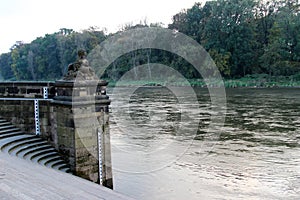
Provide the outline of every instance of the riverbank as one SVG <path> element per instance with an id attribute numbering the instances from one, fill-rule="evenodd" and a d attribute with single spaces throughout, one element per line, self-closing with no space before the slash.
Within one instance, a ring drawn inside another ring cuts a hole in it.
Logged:
<path id="1" fill-rule="evenodd" d="M 220 80 L 210 81 L 209 84 L 210 87 L 220 87 L 224 85 L 225 88 L 234 88 L 243 87 L 256 88 L 289 87 L 300 87 L 300 81 L 299 77 L 282 77 L 284 76 L 276 77 L 270 77 L 261 75 L 259 76 L 247 76 L 242 78 L 234 79 L 223 79 L 221 82 Z M 187 81 L 181 82 L 177 81 L 159 80 L 145 80 L 123 81 L 117 81 L 109 80 L 109 87 L 122 86 L 178 86 L 182 86 L 203 87 L 207 87 L 207 85 L 203 79 L 189 79 L 187 84 Z"/>

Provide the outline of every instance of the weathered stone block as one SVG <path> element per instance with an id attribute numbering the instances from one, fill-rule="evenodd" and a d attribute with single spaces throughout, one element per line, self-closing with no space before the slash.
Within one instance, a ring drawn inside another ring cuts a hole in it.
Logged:
<path id="1" fill-rule="evenodd" d="M 97 146 L 92 146 L 94 147 L 89 147 L 77 148 L 76 151 L 76 157 L 86 157 L 88 154 L 88 156 L 93 154 L 90 154 L 98 151 Z"/>
<path id="2" fill-rule="evenodd" d="M 76 149 L 79 148 L 88 148 L 97 146 L 98 145 L 97 141 L 98 142 L 96 138 L 92 137 L 82 137 L 78 139 L 75 139 L 75 145 Z"/>

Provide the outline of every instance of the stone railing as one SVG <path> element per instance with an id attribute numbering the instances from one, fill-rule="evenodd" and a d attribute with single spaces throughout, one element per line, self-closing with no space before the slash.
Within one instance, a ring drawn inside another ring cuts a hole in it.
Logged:
<path id="1" fill-rule="evenodd" d="M 45 92 L 47 93 L 47 98 L 51 98 L 55 96 L 55 88 L 54 86 L 55 82 L 47 82 L 45 81 L 41 82 L 23 81 L 21 82 L 0 82 L 0 97 L 10 97 L 17 98 L 15 97 L 24 98 L 44 98 Z"/>

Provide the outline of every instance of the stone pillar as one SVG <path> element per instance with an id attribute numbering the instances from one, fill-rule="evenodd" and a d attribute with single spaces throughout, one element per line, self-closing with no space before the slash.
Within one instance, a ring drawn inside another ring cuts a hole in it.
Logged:
<path id="1" fill-rule="evenodd" d="M 98 82 L 94 80 L 78 81 L 69 81 L 64 80 L 55 82 L 56 92 L 53 103 L 53 116 L 52 116 L 54 124 L 52 132 L 52 139 L 55 146 L 64 156 L 70 165 L 74 174 L 84 178 L 101 184 L 109 188 L 113 188 L 111 164 L 110 139 L 109 126 L 109 117 L 108 108 L 110 101 L 106 93 L 107 81 Z M 100 151 L 102 160 L 102 166 L 99 166 L 99 146 L 101 147 Z M 98 143 L 98 133 L 101 133 L 101 144 Z M 100 180 L 100 174 L 102 174 L 102 179 Z M 99 173 L 99 168 L 102 171 Z"/>

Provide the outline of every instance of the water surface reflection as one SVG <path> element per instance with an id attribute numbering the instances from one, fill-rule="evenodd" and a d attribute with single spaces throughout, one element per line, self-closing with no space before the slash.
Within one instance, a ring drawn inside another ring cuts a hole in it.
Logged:
<path id="1" fill-rule="evenodd" d="M 207 90 L 200 88 L 195 89 L 198 96 L 199 105 L 189 104 L 189 96 L 184 93 L 184 88 L 180 88 L 183 96 L 177 97 L 169 90 L 165 88 L 141 88 L 132 95 L 129 102 L 111 95 L 112 102 L 111 132 L 114 178 L 116 191 L 141 199 L 300 199 L 300 134 L 300 89 L 227 89 L 227 114 L 224 126 L 220 126 L 220 135 L 213 140 L 207 139 L 208 124 L 212 115 L 210 99 Z M 127 120 L 122 124 L 122 115 L 130 116 L 131 122 L 135 128 L 127 127 Z M 179 105 L 178 98 L 183 98 L 185 105 Z M 180 128 L 186 131 L 182 135 L 176 131 Z M 186 114 L 190 120 L 182 120 Z M 127 89 L 122 88 L 122 92 L 126 95 Z M 114 112 L 118 113 L 117 119 L 113 116 Z M 199 127 L 198 131 L 194 132 L 195 126 Z M 199 124 L 193 123 L 199 120 Z"/>

